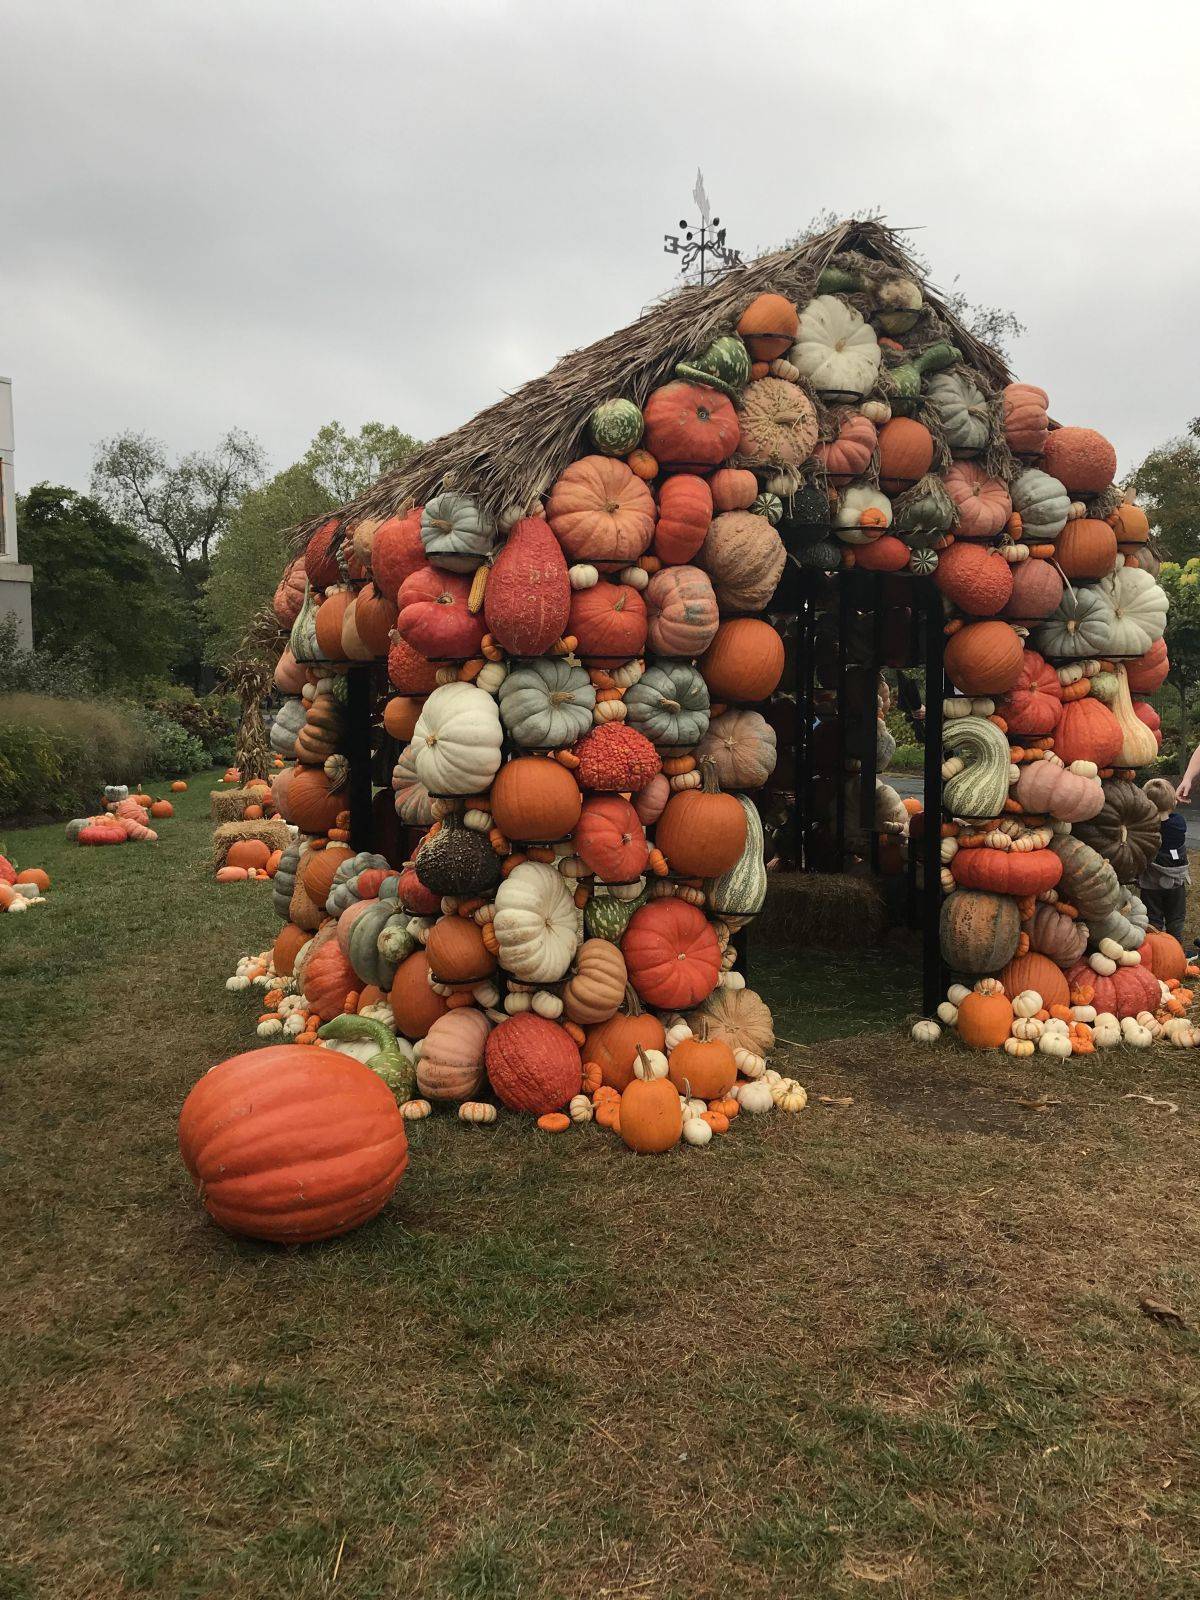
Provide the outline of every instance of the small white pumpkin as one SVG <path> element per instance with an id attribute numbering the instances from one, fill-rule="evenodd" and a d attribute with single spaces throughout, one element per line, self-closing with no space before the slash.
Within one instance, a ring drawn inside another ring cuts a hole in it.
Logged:
<path id="1" fill-rule="evenodd" d="M 403 1118 L 414 1121 L 423 1119 L 431 1114 L 432 1108 L 431 1102 L 421 1097 L 403 1102 L 399 1108 Z"/>
<path id="2" fill-rule="evenodd" d="M 931 1044 L 937 1042 L 941 1037 L 942 1030 L 938 1023 L 930 1019 L 921 1019 L 912 1025 L 911 1036 L 914 1041 L 921 1044 Z"/>
<path id="3" fill-rule="evenodd" d="M 1043 998 L 1039 993 L 1030 989 L 1020 992 L 1014 999 L 1012 1003 L 1014 1015 L 1019 1018 L 1028 1018 L 1035 1017 L 1038 1012 L 1043 1009 Z"/>
<path id="4" fill-rule="evenodd" d="M 579 591 L 595 587 L 599 580 L 599 571 L 595 566 L 588 563 L 578 563 L 568 568 L 568 576 L 572 590 Z"/>
<path id="5" fill-rule="evenodd" d="M 1113 1013 L 1099 1013 L 1096 1018 L 1092 1028 L 1092 1037 L 1094 1045 L 1100 1049 L 1113 1048 L 1122 1042 L 1121 1024 Z"/>
<path id="6" fill-rule="evenodd" d="M 713 1137 L 713 1130 L 710 1124 L 703 1121 L 697 1116 L 684 1121 L 682 1129 L 682 1138 L 685 1143 L 696 1148 L 702 1148 L 710 1144 Z"/>
<path id="7" fill-rule="evenodd" d="M 760 1080 L 737 1086 L 737 1100 L 743 1111 L 751 1115 L 760 1115 L 773 1110 L 775 1101 L 771 1086 L 764 1081 Z"/>
<path id="8" fill-rule="evenodd" d="M 459 1119 L 470 1124 L 482 1125 L 495 1123 L 497 1119 L 497 1106 L 483 1102 L 464 1101 L 458 1108 Z"/>
<path id="9" fill-rule="evenodd" d="M 1007 1039 L 1004 1044 L 1004 1049 L 1011 1057 L 1027 1057 L 1032 1055 L 1037 1047 L 1032 1039 L 1013 1037 Z"/>
<path id="10" fill-rule="evenodd" d="M 1046 1030 L 1036 1046 L 1040 1052 L 1053 1058 L 1064 1059 L 1068 1058 L 1072 1052 L 1072 1047 L 1070 1039 L 1066 1032 L 1059 1033 Z"/>

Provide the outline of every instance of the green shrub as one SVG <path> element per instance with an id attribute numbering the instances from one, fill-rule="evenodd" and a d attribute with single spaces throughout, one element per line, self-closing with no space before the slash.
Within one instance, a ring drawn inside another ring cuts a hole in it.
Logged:
<path id="1" fill-rule="evenodd" d="M 914 742 L 898 744 L 889 770 L 906 771 L 922 771 L 924 767 L 925 751 L 923 746 Z"/>
<path id="2" fill-rule="evenodd" d="M 230 694 L 212 693 L 199 698 L 189 689 L 179 686 L 160 685 L 157 693 L 146 698 L 142 703 L 147 709 L 161 718 L 168 720 L 200 744 L 207 756 L 207 764 L 218 764 L 223 760 L 228 762 L 235 741 L 240 708 L 236 697 Z"/>

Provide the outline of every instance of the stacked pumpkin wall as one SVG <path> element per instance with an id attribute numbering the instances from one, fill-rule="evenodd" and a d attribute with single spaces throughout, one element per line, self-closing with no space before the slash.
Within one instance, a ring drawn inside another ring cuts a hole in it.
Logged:
<path id="1" fill-rule="evenodd" d="M 733 935 L 761 909 L 766 887 L 764 832 L 755 800 L 777 763 L 769 701 L 780 687 L 786 653 L 769 611 L 786 566 L 934 575 L 946 607 L 945 800 L 941 850 L 943 956 L 954 973 L 1003 985 L 1041 973 L 1045 987 L 1081 1006 L 1102 979 L 1118 1013 L 1150 992 L 1121 975 L 1139 964 L 1147 918 L 1133 886 L 1154 838 L 1146 799 L 1134 780 L 1158 741 L 1136 700 L 1158 672 L 1165 612 L 1137 512 L 1113 486 L 1113 449 L 1091 429 L 1052 427 L 1042 390 L 1003 382 L 1000 359 L 972 345 L 975 364 L 911 273 L 858 253 L 828 260 L 805 297 L 749 293 L 705 348 L 674 351 L 675 370 L 623 393 L 594 393 L 572 449 L 504 511 L 462 476 L 383 518 L 346 513 L 318 527 L 276 598 L 293 631 L 277 680 L 287 696 L 271 741 L 297 763 L 278 784 L 280 811 L 316 839 L 286 856 L 275 898 L 294 926 L 280 947 L 329 1005 L 337 984 L 388 1007 L 396 1030 L 419 1045 L 431 1098 L 468 1098 L 488 1079 L 504 1105 L 543 1113 L 566 1105 L 591 1072 L 629 1081 L 637 1034 L 649 1049 L 709 1028 L 755 1073 L 772 1042 L 769 1012 L 736 970 Z M 396 815 L 418 840 L 408 863 L 346 853 L 321 904 L 304 861 L 342 831 L 345 667 L 386 654 L 392 692 L 379 717 L 400 748 L 391 777 Z M 991 1041 L 1002 1007 L 985 988 L 971 1037 Z"/>

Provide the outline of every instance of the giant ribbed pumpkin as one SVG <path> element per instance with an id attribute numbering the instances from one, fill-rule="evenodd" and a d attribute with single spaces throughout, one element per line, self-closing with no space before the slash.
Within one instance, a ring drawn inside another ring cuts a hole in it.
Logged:
<path id="1" fill-rule="evenodd" d="M 507 1108 L 539 1115 L 561 1109 L 581 1089 L 582 1065 L 578 1047 L 562 1026 L 526 1011 L 497 1024 L 488 1037 L 485 1054 L 488 1078 L 497 1097 Z"/>
<path id="2" fill-rule="evenodd" d="M 999 621 L 983 621 L 967 624 L 951 636 L 945 646 L 944 663 L 946 675 L 964 695 L 987 696 L 1009 693 L 1019 679 L 1022 661 L 1022 642 L 1010 624 Z"/>
<path id="3" fill-rule="evenodd" d="M 969 616 L 981 618 L 993 617 L 1003 610 L 1013 591 L 1013 568 L 998 551 L 967 541 L 958 541 L 941 554 L 934 576 L 935 584 L 953 604 Z"/>
<path id="4" fill-rule="evenodd" d="M 1156 1011 L 1161 1003 L 1160 981 L 1146 965 L 1119 966 L 1112 975 L 1097 974 L 1086 961 L 1081 961 L 1071 968 L 1067 976 L 1072 993 L 1092 995 L 1089 1002 L 1099 1012 L 1108 1012 L 1120 1018 L 1136 1016 L 1142 1010 Z"/>
<path id="5" fill-rule="evenodd" d="M 764 700 L 774 692 L 782 676 L 785 660 L 784 644 L 778 632 L 770 623 L 757 619 L 739 618 L 722 622 L 698 664 L 713 701 L 744 704 Z"/>
<path id="6" fill-rule="evenodd" d="M 392 1091 L 372 1069 L 339 1052 L 288 1045 L 256 1049 L 226 1060 L 204 1075 L 189 1094 L 180 1113 L 178 1136 L 182 1158 L 210 1217 L 228 1232 L 285 1244 L 304 1243 L 341 1235 L 379 1214 L 408 1165 L 404 1122 Z"/>
<path id="7" fill-rule="evenodd" d="M 571 588 L 563 550 L 547 522 L 538 516 L 521 519 L 514 525 L 487 578 L 484 613 L 488 630 L 507 654 L 518 657 L 536 657 L 546 654 L 566 629 L 571 602 Z"/>
<path id="8" fill-rule="evenodd" d="M 582 800 L 579 787 L 572 773 L 553 759 L 540 756 L 521 756 L 500 766 L 491 788 L 491 809 L 496 825 L 507 838 L 523 842 L 553 842 L 566 838 L 579 820 Z"/>
<path id="9" fill-rule="evenodd" d="M 720 973 L 721 952 L 714 929 L 699 909 L 674 897 L 654 899 L 634 912 L 620 944 L 631 982 L 642 1001 L 659 1009 L 678 1010 L 696 1006 L 716 989 Z"/>
<path id="10" fill-rule="evenodd" d="M 581 458 L 566 468 L 555 483 L 546 506 L 546 519 L 570 562 L 585 562 L 604 570 L 616 570 L 635 562 L 649 547 L 655 527 L 655 504 L 649 488 L 622 460 L 594 454 Z"/>
<path id="11" fill-rule="evenodd" d="M 725 461 L 737 449 L 740 433 L 738 417 L 730 400 L 716 389 L 677 380 L 653 391 L 643 408 L 645 423 L 643 445 L 664 469 L 706 471 Z"/>
<path id="12" fill-rule="evenodd" d="M 1000 974 L 1000 979 L 1010 1000 L 1025 991 L 1031 990 L 1040 995 L 1045 1007 L 1064 1006 L 1070 1004 L 1070 989 L 1064 972 L 1043 954 L 1029 953 L 1012 959 Z"/>
<path id="13" fill-rule="evenodd" d="M 1049 431 L 1043 450 L 1043 469 L 1075 494 L 1094 494 L 1106 489 L 1115 477 L 1117 464 L 1116 452 L 1110 442 L 1092 428 L 1065 427 Z"/>
<path id="14" fill-rule="evenodd" d="M 637 657 L 645 648 L 647 636 L 647 618 L 645 602 L 640 594 L 632 585 L 601 580 L 591 587 L 573 592 L 569 610 L 568 632 L 577 639 L 576 652 L 590 666 L 603 668 L 621 665 Z"/>

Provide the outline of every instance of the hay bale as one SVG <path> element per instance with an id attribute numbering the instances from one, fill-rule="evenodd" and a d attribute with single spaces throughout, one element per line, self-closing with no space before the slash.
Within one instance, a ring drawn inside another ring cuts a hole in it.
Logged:
<path id="1" fill-rule="evenodd" d="M 246 806 L 260 800 L 259 796 L 248 794 L 244 788 L 231 788 L 222 790 L 210 791 L 210 816 L 215 825 L 242 820 Z"/>
<path id="2" fill-rule="evenodd" d="M 218 867 L 223 864 L 230 845 L 240 840 L 256 839 L 265 842 L 271 851 L 286 849 L 291 841 L 291 834 L 287 824 L 277 819 L 262 819 L 253 821 L 232 821 L 223 823 L 215 829 L 213 836 L 213 848 L 214 864 Z"/>
<path id="3" fill-rule="evenodd" d="M 768 893 L 763 909 L 752 925 L 754 941 L 798 945 L 810 949 L 847 950 L 880 943 L 888 924 L 886 904 L 879 885 L 873 879 L 842 874 L 773 872 L 768 875 Z"/>

